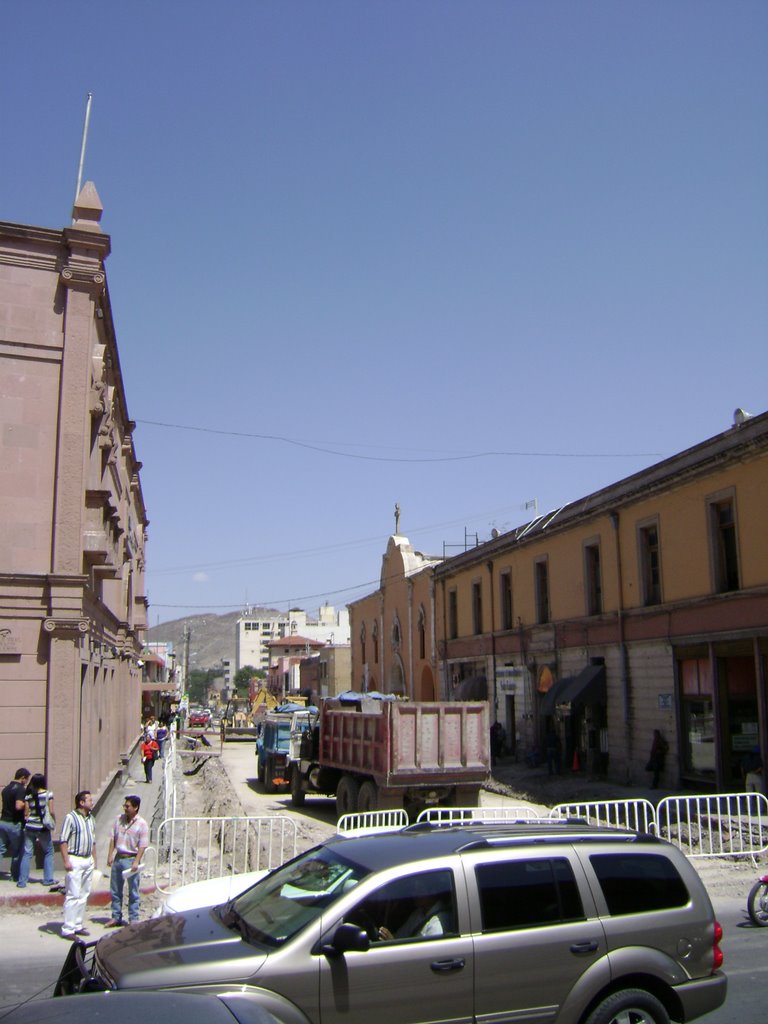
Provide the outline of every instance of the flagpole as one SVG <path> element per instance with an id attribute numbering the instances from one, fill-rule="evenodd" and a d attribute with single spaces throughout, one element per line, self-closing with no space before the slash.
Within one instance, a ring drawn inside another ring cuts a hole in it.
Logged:
<path id="1" fill-rule="evenodd" d="M 75 203 L 80 192 L 81 188 L 87 138 L 91 110 L 92 100 L 92 94 L 90 91 L 87 95 L 86 108 L 83 127 L 79 162 L 75 194 Z"/>

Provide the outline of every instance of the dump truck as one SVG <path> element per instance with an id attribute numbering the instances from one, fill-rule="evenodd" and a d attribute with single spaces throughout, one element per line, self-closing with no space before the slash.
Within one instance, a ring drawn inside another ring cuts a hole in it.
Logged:
<path id="1" fill-rule="evenodd" d="M 271 793 L 287 788 L 290 780 L 291 747 L 295 737 L 300 737 L 307 730 L 312 730 L 318 718 L 319 708 L 291 702 L 274 708 L 265 715 L 259 724 L 259 731 L 256 742 L 257 776 L 265 791 Z"/>
<path id="2" fill-rule="evenodd" d="M 371 700 L 362 695 L 352 704 L 331 698 L 323 702 L 318 720 L 313 726 L 300 725 L 292 732 L 288 766 L 292 804 L 302 807 L 308 794 L 335 796 L 337 815 L 403 807 L 412 817 L 425 807 L 437 805 L 477 806 L 481 787 L 490 770 L 489 727 L 489 706 L 487 702 L 407 702 L 396 700 Z"/>

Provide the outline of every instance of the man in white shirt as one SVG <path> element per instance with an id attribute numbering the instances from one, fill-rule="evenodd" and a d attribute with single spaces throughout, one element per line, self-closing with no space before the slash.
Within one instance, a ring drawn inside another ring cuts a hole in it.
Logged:
<path id="1" fill-rule="evenodd" d="M 94 821 L 92 815 L 93 797 L 90 791 L 80 791 L 75 798 L 75 808 L 66 815 L 61 830 L 60 849 L 66 874 L 65 880 L 64 918 L 61 935 L 66 938 L 76 938 L 90 934 L 83 926 L 84 912 L 91 889 L 96 860 Z"/>

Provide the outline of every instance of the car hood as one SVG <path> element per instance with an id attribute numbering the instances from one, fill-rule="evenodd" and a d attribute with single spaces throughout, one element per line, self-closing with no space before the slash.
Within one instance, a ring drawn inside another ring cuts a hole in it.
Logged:
<path id="1" fill-rule="evenodd" d="M 204 880 L 183 886 L 167 898 L 161 910 L 156 916 L 166 913 L 177 913 L 225 903 L 262 879 L 268 873 L 265 869 L 260 871 L 229 875 Z"/>
<path id="2" fill-rule="evenodd" d="M 170 915 L 131 925 L 101 939 L 95 948 L 99 966 L 119 988 L 157 988 L 248 981 L 259 971 L 266 958 L 267 950 L 244 941 L 238 932 L 224 927 L 219 918 L 210 908 Z"/>

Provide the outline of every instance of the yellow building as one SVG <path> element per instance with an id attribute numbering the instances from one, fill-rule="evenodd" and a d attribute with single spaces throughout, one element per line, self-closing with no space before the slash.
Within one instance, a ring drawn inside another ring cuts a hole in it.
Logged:
<path id="1" fill-rule="evenodd" d="M 766 654 L 768 650 L 768 414 L 748 418 L 740 414 L 731 429 L 652 467 L 451 558 L 416 561 L 405 538 L 390 537 L 379 591 L 352 605 L 353 685 L 403 693 L 415 699 L 429 699 L 422 681 L 431 671 L 435 698 L 489 695 L 493 715 L 505 726 L 508 748 L 520 757 L 544 751 L 545 734 L 558 736 L 563 770 L 585 769 L 641 785 L 652 781 L 646 771 L 654 730 L 659 729 L 669 747 L 660 785 L 743 789 L 742 762 L 755 746 L 768 751 L 768 701 L 766 697 Z M 425 643 L 421 644 L 417 623 L 425 623 Z"/>

